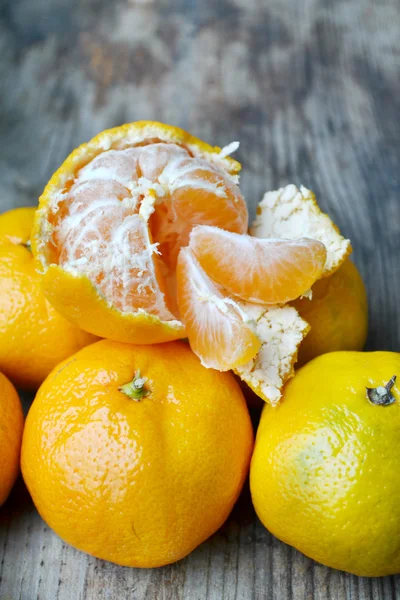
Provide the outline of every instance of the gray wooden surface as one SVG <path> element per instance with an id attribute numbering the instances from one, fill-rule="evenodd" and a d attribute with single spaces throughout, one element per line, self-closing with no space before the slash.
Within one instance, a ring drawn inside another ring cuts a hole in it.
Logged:
<path id="1" fill-rule="evenodd" d="M 400 168 L 399 164 L 400 118 L 400 8 L 398 0 L 202 0 L 0 0 L 0 210 L 35 203 L 47 179 L 72 148 L 104 128 L 139 119 L 156 119 L 182 126 L 209 142 L 221 145 L 237 139 L 242 142 L 238 156 L 244 166 L 242 184 L 252 215 L 263 191 L 289 182 L 302 183 L 316 191 L 322 205 L 354 243 L 354 257 L 368 285 L 371 321 L 368 348 L 399 350 L 400 298 Z M 155 570 L 133 570 L 96 560 L 65 545 L 41 522 L 20 481 L 0 514 L 0 600 L 70 600 L 179 599 L 192 600 L 331 599 L 372 600 L 400 598 L 400 577 L 363 579 L 324 568 L 273 538 L 257 521 L 246 491 L 228 522 L 219 533 L 178 564 Z"/>

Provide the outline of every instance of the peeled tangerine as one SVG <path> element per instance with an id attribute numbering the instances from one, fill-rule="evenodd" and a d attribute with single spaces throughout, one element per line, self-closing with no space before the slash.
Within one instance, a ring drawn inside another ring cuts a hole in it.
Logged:
<path id="1" fill-rule="evenodd" d="M 214 224 L 238 233 L 246 233 L 248 225 L 247 207 L 236 182 L 240 164 L 226 156 L 230 149 L 213 148 L 177 128 L 153 122 L 138 122 L 106 131 L 74 151 L 50 180 L 41 198 L 32 237 L 32 249 L 42 271 L 44 291 L 54 306 L 67 318 L 89 332 L 123 342 L 154 343 L 185 337 L 184 327 L 179 318 L 176 305 L 175 276 L 176 261 L 181 246 L 187 244 L 193 224 Z"/>

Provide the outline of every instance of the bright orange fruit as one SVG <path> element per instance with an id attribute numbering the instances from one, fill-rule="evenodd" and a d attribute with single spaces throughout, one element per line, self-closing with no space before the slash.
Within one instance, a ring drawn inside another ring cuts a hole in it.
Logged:
<path id="1" fill-rule="evenodd" d="M 41 198 L 32 239 L 33 251 L 41 268 L 45 293 L 54 306 L 68 318 L 90 332 L 121 341 L 152 343 L 176 339 L 185 335 L 176 307 L 175 272 L 176 260 L 180 247 L 186 244 L 193 224 L 216 224 L 239 233 L 247 232 L 248 218 L 246 205 L 237 185 L 237 173 L 241 167 L 218 148 L 213 148 L 177 128 L 153 122 L 137 122 L 104 132 L 72 153 L 49 182 Z"/>
<path id="2" fill-rule="evenodd" d="M 297 240 L 272 239 L 259 239 L 246 235 L 240 235 L 210 226 L 196 226 L 190 236 L 190 246 L 200 264 L 210 277 L 223 286 L 228 293 L 237 296 L 246 301 L 264 304 L 274 304 L 285 303 L 300 296 L 309 290 L 313 284 L 322 274 L 326 259 L 326 250 L 324 245 L 316 240 L 305 238 Z"/>
<path id="3" fill-rule="evenodd" d="M 0 372 L 0 506 L 6 500 L 19 472 L 19 461 L 24 421 L 22 409 L 19 397 L 15 389 L 9 380 Z"/>
<path id="4" fill-rule="evenodd" d="M 191 347 L 204 366 L 224 371 L 243 365 L 253 358 L 260 348 L 261 344 L 256 335 L 246 322 L 246 316 L 237 303 L 224 295 L 223 291 L 209 278 L 197 260 L 190 248 L 182 248 L 179 255 L 177 269 L 177 276 L 178 304 L 182 320 L 185 324 Z"/>
<path id="5" fill-rule="evenodd" d="M 46 299 L 41 288 L 40 278 L 35 269 L 35 264 L 29 242 L 35 210 L 32 206 L 12 210 L 0 215 L 0 369 L 17 387 L 36 390 L 53 368 L 60 362 L 86 345 L 96 341 L 96 337 L 82 330 L 61 316 Z"/>
<path id="6" fill-rule="evenodd" d="M 319 355 L 339 350 L 362 350 L 366 341 L 368 326 L 368 307 L 366 290 L 360 273 L 354 263 L 348 258 L 333 275 L 319 280 L 312 286 L 312 299 L 305 298 L 296 300 L 293 305 L 299 313 L 310 325 L 311 329 L 307 337 L 300 346 L 299 353 L 298 368 L 304 364 Z"/>
<path id="7" fill-rule="evenodd" d="M 400 490 L 398 480 L 400 468 L 400 450 L 398 443 L 400 424 L 400 386 L 392 375 L 400 374 L 400 354 L 393 352 L 342 352 L 329 352 L 316 358 L 300 369 L 284 389 L 282 403 L 274 409 L 264 406 L 251 463 L 250 484 L 253 503 L 259 518 L 272 534 L 324 565 L 366 577 L 379 577 L 400 572 Z"/>
<path id="8" fill-rule="evenodd" d="M 21 465 L 24 478 L 37 508 L 44 520 L 68 543 L 97 557 L 123 565 L 137 567 L 157 567 L 181 559 L 216 531 L 227 518 L 239 494 L 247 474 L 253 443 L 252 427 L 244 398 L 232 374 L 204 368 L 185 342 L 175 342 L 150 346 L 136 346 L 103 340 L 81 351 L 55 369 L 39 390 L 27 417 L 23 440 Z"/>

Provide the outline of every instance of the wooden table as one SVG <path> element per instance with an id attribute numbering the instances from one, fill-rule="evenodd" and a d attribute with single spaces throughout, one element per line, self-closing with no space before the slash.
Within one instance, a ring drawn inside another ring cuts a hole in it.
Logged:
<path id="1" fill-rule="evenodd" d="M 368 348 L 399 350 L 400 300 L 400 175 L 399 154 L 400 128 L 399 43 L 400 13 L 398 0 L 297 0 L 293 2 L 281 0 L 174 0 L 1 0 L 0 5 L 0 143 L 1 210 L 34 203 L 50 175 L 74 147 L 104 128 L 139 119 L 157 119 L 184 127 L 205 140 L 222 146 L 236 139 L 242 143 L 237 156 L 244 166 L 242 186 L 252 214 L 263 192 L 289 182 L 302 183 L 316 192 L 320 202 L 354 244 L 354 257 L 368 285 L 371 318 Z M 0 600 L 67 600 L 182 599 L 186 600 L 337 599 L 368 600 L 400 598 L 400 577 L 362 579 L 322 567 L 272 537 L 257 521 L 246 491 L 224 528 L 180 563 L 153 571 L 123 568 L 89 557 L 64 544 L 40 519 L 20 481 L 0 515 Z"/>

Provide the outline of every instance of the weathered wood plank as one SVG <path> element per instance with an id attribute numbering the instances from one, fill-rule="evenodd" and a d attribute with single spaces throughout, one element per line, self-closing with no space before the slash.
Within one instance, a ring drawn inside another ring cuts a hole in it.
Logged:
<path id="1" fill-rule="evenodd" d="M 153 118 L 179 125 L 213 143 L 224 144 L 238 138 L 241 142 L 239 157 L 244 166 L 242 184 L 252 215 L 263 192 L 291 181 L 314 188 L 322 205 L 354 243 L 354 255 L 368 286 L 371 321 L 368 348 L 400 350 L 400 261 L 400 173 L 399 156 L 400 126 L 399 43 L 400 9 L 397 0 L 352 0 L 300 0 L 288 4 L 278 0 L 226 0 L 214 1 L 120 0 L 0 0 L 0 176 L 2 183 L 1 210 L 35 202 L 48 178 L 72 148 L 104 128 L 137 119 Z M 82 554 L 62 543 L 42 522 L 19 483 L 0 515 L 0 600 L 134 599 L 287 600 L 331 599 L 374 600 L 400 598 L 400 578 L 363 579 L 326 569 L 276 540 L 257 522 L 247 494 L 219 533 L 178 564 L 151 571 L 121 568 Z"/>

